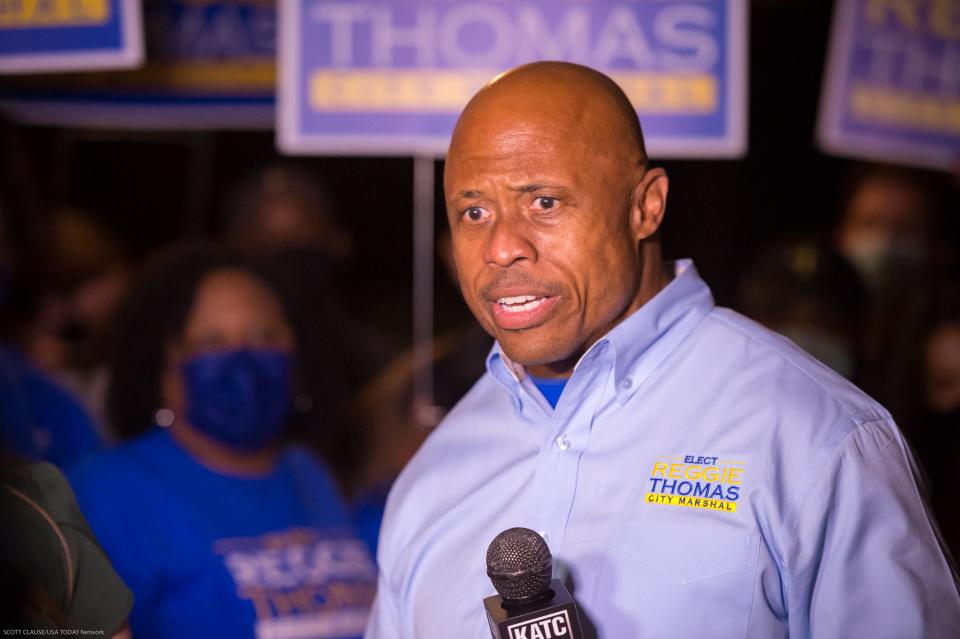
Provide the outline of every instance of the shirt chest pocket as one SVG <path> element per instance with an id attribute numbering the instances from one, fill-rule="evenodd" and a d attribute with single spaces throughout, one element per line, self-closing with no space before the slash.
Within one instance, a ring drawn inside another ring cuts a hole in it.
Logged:
<path id="1" fill-rule="evenodd" d="M 631 637 L 704 638 L 741 637 L 745 635 L 756 584 L 760 539 L 755 532 L 734 527 L 698 525 L 694 522 L 678 524 L 629 519 L 623 524 L 613 543 L 606 591 L 612 596 L 607 603 L 617 609 L 607 613 L 622 619 L 630 618 Z"/>

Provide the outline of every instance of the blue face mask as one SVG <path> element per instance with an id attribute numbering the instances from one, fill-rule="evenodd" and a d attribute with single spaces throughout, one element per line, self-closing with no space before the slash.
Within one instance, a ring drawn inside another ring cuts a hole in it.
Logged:
<path id="1" fill-rule="evenodd" d="M 215 440 L 235 448 L 249 451 L 259 449 L 274 440 L 282 433 L 291 403 L 291 360 L 288 354 L 280 351 L 256 349 L 242 349 L 195 356 L 182 364 L 181 371 L 187 395 L 186 417 L 191 426 Z"/>

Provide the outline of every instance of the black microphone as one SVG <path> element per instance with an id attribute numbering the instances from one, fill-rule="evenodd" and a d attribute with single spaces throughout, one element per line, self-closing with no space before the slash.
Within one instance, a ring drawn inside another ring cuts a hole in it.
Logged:
<path id="1" fill-rule="evenodd" d="M 584 639 L 577 609 L 572 597 L 559 579 L 552 579 L 552 556 L 542 537 L 533 530 L 518 527 L 506 530 L 495 537 L 488 548 L 486 556 L 487 573 L 499 594 L 483 599 L 493 639 Z"/>

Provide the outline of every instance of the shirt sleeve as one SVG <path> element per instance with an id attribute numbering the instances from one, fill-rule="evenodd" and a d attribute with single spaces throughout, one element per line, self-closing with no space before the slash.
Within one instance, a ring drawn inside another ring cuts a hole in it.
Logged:
<path id="1" fill-rule="evenodd" d="M 788 529 L 784 589 L 788 600 L 790 636 L 851 639 L 860 637 L 883 638 L 923 637 L 928 639 L 960 637 L 960 598 L 955 571 L 945 556 L 936 526 L 918 487 L 916 467 L 908 449 L 893 423 L 887 420 L 863 424 L 852 430 L 831 454 Z"/>

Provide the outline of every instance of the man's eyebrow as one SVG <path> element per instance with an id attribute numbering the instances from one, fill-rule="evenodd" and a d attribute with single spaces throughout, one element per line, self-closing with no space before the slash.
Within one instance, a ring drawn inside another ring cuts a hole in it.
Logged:
<path id="1" fill-rule="evenodd" d="M 531 183 L 508 187 L 512 190 L 522 193 L 531 193 L 546 189 L 563 190 L 567 190 L 558 184 L 546 183 Z M 483 197 L 483 191 L 476 189 L 461 190 L 455 195 L 456 199 L 475 199 Z"/>
<path id="2" fill-rule="evenodd" d="M 511 190 L 517 191 L 523 193 L 530 193 L 546 189 L 563 189 L 563 187 L 557 184 L 541 183 L 533 183 L 510 187 Z"/>

